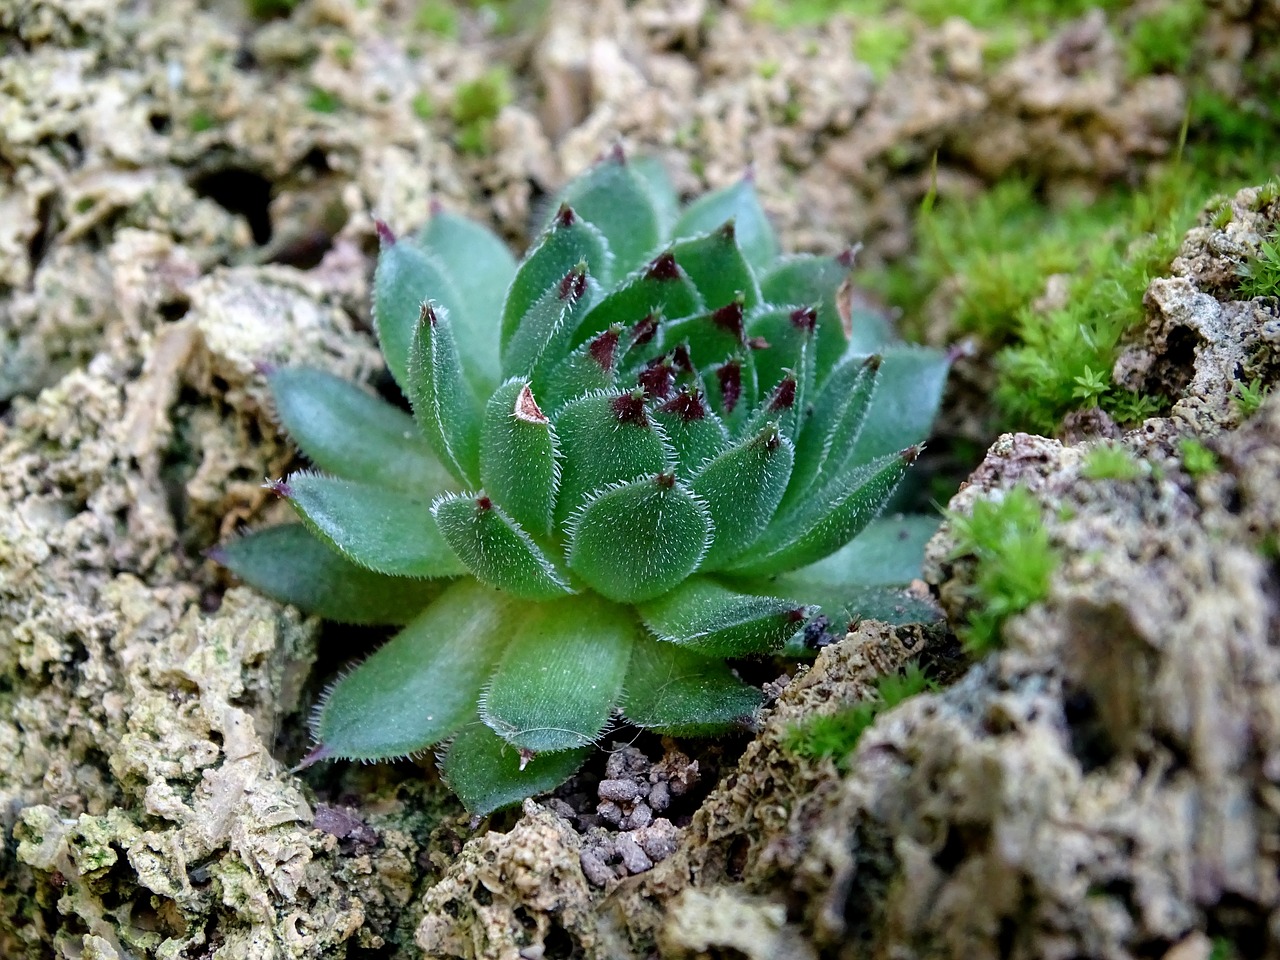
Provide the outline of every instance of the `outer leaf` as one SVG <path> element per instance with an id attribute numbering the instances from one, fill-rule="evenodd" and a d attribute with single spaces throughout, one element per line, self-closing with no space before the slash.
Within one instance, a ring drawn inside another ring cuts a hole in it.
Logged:
<path id="1" fill-rule="evenodd" d="M 628 159 L 631 167 L 644 183 L 649 193 L 650 201 L 658 220 L 660 236 L 664 238 L 670 236 L 670 232 L 679 215 L 679 198 L 670 178 L 662 164 L 653 157 L 641 156 Z"/>
<path id="2" fill-rule="evenodd" d="M 618 272 L 628 271 L 640 264 L 655 250 L 661 239 L 659 215 L 654 205 L 654 191 L 651 182 L 634 170 L 618 149 L 568 184 L 563 193 L 563 201 L 571 206 L 582 217 L 600 229 L 614 255 Z"/>
<path id="3" fill-rule="evenodd" d="M 635 726 L 675 736 L 708 736 L 748 726 L 763 699 L 760 691 L 742 682 L 722 663 L 703 658 L 673 645 L 643 638 L 635 644 L 626 684 L 626 698 L 622 707 L 627 720 Z"/>
<path id="4" fill-rule="evenodd" d="M 719 418 L 708 406 L 701 390 L 685 388 L 660 405 L 653 412 L 654 419 L 662 428 L 675 455 L 676 471 L 680 478 L 687 480 L 710 460 L 722 452 L 729 443 L 728 432 Z"/>
<path id="5" fill-rule="evenodd" d="M 420 428 L 438 457 L 461 484 L 474 484 L 478 477 L 478 442 L 479 426 L 476 401 L 463 374 L 448 314 L 429 305 L 424 305 L 411 349 L 407 392 Z"/>
<path id="6" fill-rule="evenodd" d="M 557 523 L 563 523 L 574 510 L 581 506 L 592 492 L 608 484 L 631 479 L 642 474 L 653 474 L 668 468 L 670 455 L 662 437 L 644 405 L 642 392 L 590 395 L 571 402 L 559 412 L 556 425 L 564 455 L 559 495 L 555 513 Z"/>
<path id="7" fill-rule="evenodd" d="M 395 380 L 407 394 L 409 386 L 409 363 L 410 351 L 424 303 L 433 300 L 442 304 L 457 301 L 459 296 L 441 265 L 429 256 L 416 244 L 392 238 L 388 230 L 384 232 L 373 283 L 373 319 L 384 358 Z"/>
<path id="8" fill-rule="evenodd" d="M 586 264 L 576 266 L 541 296 L 522 317 L 503 350 L 503 368 L 506 375 L 530 377 L 562 360 L 575 331 L 590 307 L 599 297 L 599 288 L 586 274 Z"/>
<path id="9" fill-rule="evenodd" d="M 809 491 L 817 482 L 824 471 L 831 475 L 839 475 L 848 464 L 877 385 L 881 358 L 874 355 L 866 358 L 849 358 L 842 362 L 831 375 L 818 395 L 810 418 L 803 426 L 796 452 L 796 464 L 783 505 L 789 505 Z"/>
<path id="10" fill-rule="evenodd" d="M 929 434 L 940 403 L 950 362 L 945 351 L 921 347 L 904 345 L 886 349 L 883 353 L 879 382 L 857 442 L 850 456 L 850 462 L 863 462 L 900 448 L 902 444 L 924 440 Z"/>
<path id="11" fill-rule="evenodd" d="M 755 276 L 738 246 L 735 225 L 729 223 L 702 236 L 682 240 L 673 245 L 672 252 L 680 266 L 685 270 L 708 306 L 715 308 L 729 303 L 740 295 L 747 309 L 755 308 L 762 300 L 760 288 Z"/>
<path id="12" fill-rule="evenodd" d="M 680 317 L 701 311 L 703 307 L 702 301 L 695 287 L 670 254 L 663 254 L 629 276 L 592 308 L 580 326 L 575 344 L 586 340 L 615 323 L 631 325 L 651 315 Z"/>
<path id="13" fill-rule="evenodd" d="M 757 271 L 764 271 L 778 257 L 778 247 L 776 239 L 750 179 L 744 178 L 734 185 L 705 194 L 687 208 L 673 230 L 675 237 L 689 237 L 707 233 L 723 226 L 729 221 L 733 222 L 738 245 L 748 263 Z"/>
<path id="14" fill-rule="evenodd" d="M 526 381 L 513 379 L 502 385 L 491 397 L 486 407 L 481 439 L 481 480 L 488 493 L 522 526 L 537 535 L 549 535 L 552 530 L 553 512 L 559 481 L 559 441 L 552 424 L 539 408 Z"/>
<path id="15" fill-rule="evenodd" d="M 775 264 L 760 280 L 762 293 L 766 302 L 785 304 L 811 304 L 817 308 L 816 345 L 817 382 L 822 383 L 831 369 L 851 347 L 842 314 L 842 291 L 847 290 L 853 258 L 851 252 L 837 257 L 822 257 L 807 255 L 787 257 Z M 889 330 L 876 331 L 877 336 L 868 336 L 869 330 L 859 323 L 857 327 L 859 349 L 868 352 L 878 347 Z"/>
<path id="16" fill-rule="evenodd" d="M 476 497 L 448 493 L 432 506 L 432 513 L 446 542 L 479 580 L 526 599 L 541 600 L 567 595 L 574 592 L 550 558 L 535 544 L 526 531 L 483 494 Z"/>
<path id="17" fill-rule="evenodd" d="M 749 554 L 730 566 L 733 571 L 753 574 L 778 573 L 808 565 L 836 551 L 860 532 L 881 511 L 921 449 L 912 447 L 903 451 L 880 458 L 831 482 L 791 511 L 775 520 L 761 540 Z"/>
<path id="18" fill-rule="evenodd" d="M 713 570 L 721 568 L 740 555 L 762 535 L 768 526 L 786 489 L 795 456 L 791 442 L 781 435 L 776 424 L 770 422 L 754 434 L 742 440 L 708 463 L 691 481 L 691 488 L 706 503 L 714 524 L 715 538 L 702 563 L 703 569 Z"/>
<path id="19" fill-rule="evenodd" d="M 802 628 L 812 610 L 788 600 L 739 593 L 704 577 L 694 577 L 666 594 L 639 607 L 639 612 L 646 626 L 659 640 L 680 646 L 703 657 L 741 657 L 775 652 L 793 635 Z"/>
<path id="20" fill-rule="evenodd" d="M 651 599 L 676 586 L 696 569 L 711 539 L 712 523 L 706 505 L 669 473 L 607 488 L 597 493 L 569 522 L 568 565 L 599 593 L 618 602 L 636 603 Z"/>
<path id="21" fill-rule="evenodd" d="M 415 239 L 422 248 L 442 266 L 457 294 L 456 302 L 439 293 L 434 297 L 447 307 L 456 327 L 457 339 L 463 366 L 472 385 L 481 395 L 489 393 L 500 380 L 498 358 L 493 348 L 499 339 L 504 296 L 516 272 L 516 263 L 505 243 L 491 231 L 477 223 L 444 211 L 435 212 Z"/>
<path id="22" fill-rule="evenodd" d="M 315 716 L 312 730 L 319 743 L 312 759 L 333 758 L 376 760 L 410 755 L 426 749 L 458 730 L 474 716 L 475 706 L 485 682 L 500 657 L 519 607 L 506 595 L 468 578 L 456 582 L 401 632 L 333 686 Z"/>
<path id="23" fill-rule="evenodd" d="M 292 440 L 316 466 L 343 477 L 384 486 L 430 494 L 453 488 L 453 479 L 424 442 L 411 416 L 340 378 L 318 370 L 306 368 L 285 368 L 272 371 L 267 378 L 274 398 L 277 415 Z"/>
<path id="24" fill-rule="evenodd" d="M 573 749 L 591 745 L 606 725 L 619 699 L 637 626 L 630 612 L 590 594 L 538 605 L 524 618 L 496 670 L 482 700 L 481 715 L 484 722 L 510 744 L 533 753 Z"/>
<path id="25" fill-rule="evenodd" d="M 766 307 L 751 318 L 748 327 L 749 336 L 764 339 L 770 346 L 754 351 L 753 358 L 761 385 L 775 385 L 789 372 L 796 381 L 794 409 L 802 412 L 811 401 L 815 382 L 815 351 L 814 334 L 817 314 L 813 307 Z"/>
<path id="26" fill-rule="evenodd" d="M 377 572 L 394 576 L 423 578 L 456 576 L 466 572 L 465 567 L 444 540 L 430 515 L 429 501 L 381 487 L 309 473 L 300 473 L 275 486 L 276 492 L 288 498 L 308 528 L 322 540 L 355 564 Z"/>
<path id="27" fill-rule="evenodd" d="M 334 621 L 361 624 L 402 624 L 413 618 L 442 591 L 442 582 L 381 575 L 351 563 L 307 531 L 304 525 L 295 523 L 266 528 L 236 539 L 209 552 L 210 557 L 232 571 L 240 579 L 269 596 Z"/>
<path id="28" fill-rule="evenodd" d="M 504 351 L 522 319 L 537 300 L 582 262 L 586 264 L 590 275 L 606 288 L 612 283 L 613 257 L 603 236 L 596 227 L 582 219 L 570 207 L 562 207 L 537 243 L 526 255 L 519 267 L 506 296 L 501 327 L 501 346 Z"/>
<path id="29" fill-rule="evenodd" d="M 483 816 L 502 808 L 519 803 L 526 798 L 550 791 L 571 777 L 583 764 L 590 752 L 589 748 L 541 754 L 529 759 L 478 720 L 468 725 L 451 741 L 441 763 L 441 772 L 448 785 L 473 815 Z"/>
<path id="30" fill-rule="evenodd" d="M 617 385 L 623 327 L 615 324 L 582 344 L 552 370 L 545 380 L 543 394 L 547 399 L 548 409 L 554 412 L 567 401 L 588 393 L 613 390 Z"/>

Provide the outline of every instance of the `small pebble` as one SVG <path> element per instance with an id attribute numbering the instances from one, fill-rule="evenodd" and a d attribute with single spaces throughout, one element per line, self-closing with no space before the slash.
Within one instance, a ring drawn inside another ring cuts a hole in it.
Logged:
<path id="1" fill-rule="evenodd" d="M 601 781 L 598 787 L 598 795 L 602 801 L 611 801 L 621 804 L 626 804 L 635 800 L 639 792 L 636 783 L 631 780 L 609 779 Z"/>
<path id="2" fill-rule="evenodd" d="M 620 821 L 618 825 L 623 830 L 632 830 L 647 826 L 652 820 L 652 811 L 648 804 L 638 801 L 631 810 Z"/>
<path id="3" fill-rule="evenodd" d="M 597 807 L 597 815 L 603 820 L 616 826 L 620 824 L 623 818 L 623 811 L 617 804 L 611 801 L 603 801 Z"/>
<path id="4" fill-rule="evenodd" d="M 625 834 L 618 837 L 615 848 L 628 872 L 633 875 L 645 872 L 653 868 L 653 862 L 641 847 L 631 836 Z"/>
<path id="5" fill-rule="evenodd" d="M 674 853 L 678 845 L 679 831 L 667 818 L 656 818 L 646 827 L 636 830 L 633 835 L 636 841 L 650 858 L 655 862 L 663 861 Z"/>
<path id="6" fill-rule="evenodd" d="M 599 854 L 592 850 L 583 850 L 580 854 L 580 862 L 585 878 L 594 886 L 603 887 L 610 881 L 616 877 L 612 868 L 606 864 L 604 859 Z"/>
<path id="7" fill-rule="evenodd" d="M 661 782 L 651 785 L 648 796 L 648 802 L 651 808 L 656 811 L 663 811 L 670 805 L 670 791 L 667 783 Z"/>

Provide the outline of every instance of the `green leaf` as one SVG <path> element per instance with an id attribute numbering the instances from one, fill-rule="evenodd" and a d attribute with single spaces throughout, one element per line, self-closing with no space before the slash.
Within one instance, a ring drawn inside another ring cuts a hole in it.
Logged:
<path id="1" fill-rule="evenodd" d="M 481 480 L 486 491 L 521 525 L 536 535 L 548 535 L 552 532 L 554 507 L 559 480 L 559 441 L 551 422 L 540 410 L 526 381 L 516 379 L 503 384 L 493 395 L 486 406 L 481 438 Z"/>
<path id="2" fill-rule="evenodd" d="M 590 307 L 599 297 L 599 286 L 587 275 L 585 262 L 572 269 L 537 300 L 522 317 L 503 350 L 503 369 L 508 376 L 531 377 L 562 360 L 575 331 Z"/>
<path id="3" fill-rule="evenodd" d="M 753 358 L 760 384 L 772 386 L 780 382 L 787 374 L 791 374 L 796 382 L 794 401 L 791 408 L 797 413 L 804 410 L 811 400 L 815 382 L 814 337 L 817 310 L 803 306 L 767 307 L 751 317 L 748 324 L 748 334 L 753 338 L 759 338 L 768 343 L 768 347 L 753 351 Z M 791 436 L 796 426 L 796 418 L 793 414 L 784 425 L 784 432 Z"/>
<path id="4" fill-rule="evenodd" d="M 722 662 L 706 659 L 674 645 L 641 637 L 634 645 L 623 707 L 627 720 L 635 726 L 674 736 L 709 736 L 747 727 L 763 700 L 761 692 L 738 679 Z"/>
<path id="5" fill-rule="evenodd" d="M 811 611 L 790 601 L 770 596 L 756 596 L 737 592 L 704 577 L 694 577 L 666 594 L 639 607 L 639 613 L 647 628 L 661 641 L 678 645 L 703 657 L 741 657 L 775 652 L 793 635 L 802 628 Z"/>
<path id="6" fill-rule="evenodd" d="M 837 550 L 848 542 L 879 514 L 919 453 L 918 446 L 882 457 L 830 481 L 790 511 L 777 517 L 749 554 L 730 566 L 732 571 L 755 574 L 783 572 L 813 563 Z"/>
<path id="7" fill-rule="evenodd" d="M 457 576 L 468 571 L 444 540 L 431 516 L 429 500 L 386 488 L 305 472 L 292 475 L 286 482 L 274 485 L 273 489 L 289 500 L 311 532 L 355 564 L 386 575 L 424 578 Z"/>
<path id="8" fill-rule="evenodd" d="M 461 484 L 473 485 L 478 477 L 479 420 L 476 401 L 463 375 L 451 324 L 447 313 L 428 304 L 424 306 L 411 349 L 407 391 L 417 423 L 437 456 Z"/>
<path id="9" fill-rule="evenodd" d="M 776 239 L 750 179 L 745 177 L 734 185 L 703 195 L 686 209 L 673 230 L 673 235 L 679 239 L 705 234 L 722 227 L 728 222 L 733 221 L 737 243 L 749 265 L 756 271 L 764 271 L 776 260 L 779 251 Z"/>
<path id="10" fill-rule="evenodd" d="M 695 358 L 720 358 L 740 352 L 746 347 L 744 320 L 744 302 L 738 297 L 715 310 L 702 312 L 670 321 L 663 328 L 664 343 L 669 345 L 681 342 L 687 343 L 691 356 Z"/>
<path id="11" fill-rule="evenodd" d="M 313 733 L 319 745 L 311 758 L 389 759 L 415 754 L 448 737 L 474 717 L 477 700 L 502 653 L 521 608 L 511 597 L 466 577 L 449 587 L 439 599 L 358 667 L 334 683 L 313 719 Z"/>
<path id="12" fill-rule="evenodd" d="M 613 390 L 617 385 L 623 327 L 616 323 L 579 346 L 547 375 L 542 393 L 547 399 L 548 410 L 554 412 L 569 400 L 594 392 Z"/>
<path id="13" fill-rule="evenodd" d="M 852 462 L 864 462 L 900 449 L 904 443 L 920 442 L 928 437 L 942 397 L 950 362 L 946 351 L 907 345 L 884 349 L 878 384 L 856 444 L 850 456 Z"/>
<path id="14" fill-rule="evenodd" d="M 701 311 L 704 305 L 692 283 L 670 254 L 664 253 L 625 279 L 589 311 L 579 328 L 575 346 L 616 323 L 629 326 L 649 316 L 681 317 Z"/>
<path id="15" fill-rule="evenodd" d="M 444 211 L 436 212 L 414 239 L 445 271 L 457 296 L 455 303 L 442 294 L 434 297 L 447 307 L 454 324 L 463 366 L 472 385 L 480 395 L 488 394 L 500 381 L 498 357 L 493 348 L 499 338 L 504 298 L 516 271 L 516 263 L 506 244 L 489 229 L 470 220 Z"/>
<path id="16" fill-rule="evenodd" d="M 533 541 L 526 532 L 486 495 L 473 496 L 448 493 L 436 501 L 431 510 L 445 541 L 478 579 L 525 599 L 542 600 L 567 595 L 574 592 L 553 562 Z"/>
<path id="17" fill-rule="evenodd" d="M 781 435 L 776 423 L 767 423 L 758 431 L 735 444 L 703 467 L 690 482 L 691 488 L 706 504 L 714 524 L 714 540 L 702 563 L 703 569 L 713 570 L 721 568 L 740 555 L 759 539 L 768 526 L 786 489 L 794 459 L 792 443 Z"/>
<path id="18" fill-rule="evenodd" d="M 273 598 L 336 622 L 361 624 L 405 624 L 441 593 L 442 582 L 382 575 L 353 564 L 310 533 L 303 524 L 293 523 L 263 529 L 240 537 L 208 552 L 210 557 L 233 572 L 241 580 Z"/>
<path id="19" fill-rule="evenodd" d="M 589 274 L 606 289 L 611 285 L 613 273 L 613 258 L 606 241 L 598 229 L 578 216 L 572 208 L 562 206 L 543 235 L 522 261 L 510 286 L 503 310 L 500 345 L 504 355 L 508 344 L 525 316 L 537 300 L 579 265 L 585 263 Z M 492 348 L 491 340 L 486 346 Z"/>
<path id="20" fill-rule="evenodd" d="M 317 467 L 348 479 L 431 494 L 454 488 L 454 481 L 423 440 L 411 416 L 338 377 L 311 368 L 281 368 L 267 374 L 277 414 L 288 435 Z"/>
<path id="21" fill-rule="evenodd" d="M 849 358 L 842 362 L 830 376 L 818 395 L 810 419 L 804 424 L 796 451 L 796 465 L 782 506 L 789 506 L 810 490 L 824 473 L 832 477 L 842 472 L 848 464 L 877 386 L 881 359 L 877 354 L 866 358 Z"/>
<path id="22" fill-rule="evenodd" d="M 424 303 L 434 300 L 442 304 L 460 299 L 441 265 L 414 243 L 395 240 L 384 227 L 379 229 L 383 240 L 374 276 L 373 291 L 373 318 L 384 359 L 395 380 L 407 394 L 409 387 L 410 351 Z"/>
<path id="23" fill-rule="evenodd" d="M 669 473 L 608 487 L 596 493 L 569 521 L 568 566 L 599 593 L 618 602 L 636 603 L 656 597 L 680 583 L 697 568 L 711 540 L 712 524 L 706 505 Z"/>
<path id="24" fill-rule="evenodd" d="M 613 253 L 618 274 L 629 271 L 640 264 L 655 250 L 661 239 L 659 215 L 654 206 L 654 193 L 652 184 L 631 167 L 619 150 L 613 152 L 567 185 L 562 194 L 562 201 L 601 231 Z"/>
<path id="25" fill-rule="evenodd" d="M 696 389 L 684 388 L 654 409 L 652 416 L 662 429 L 675 456 L 676 472 L 681 479 L 687 480 L 710 460 L 722 452 L 729 443 L 728 432 L 719 418 L 709 407 L 702 392 Z"/>
<path id="26" fill-rule="evenodd" d="M 522 620 L 487 688 L 480 708 L 483 721 L 509 743 L 535 754 L 590 746 L 609 722 L 611 712 L 620 699 L 630 653 L 638 629 L 631 612 L 590 594 L 539 604 Z"/>
<path id="27" fill-rule="evenodd" d="M 736 230 L 733 224 L 726 224 L 704 235 L 678 241 L 670 248 L 677 262 L 686 272 L 708 306 L 715 308 L 729 303 L 740 297 L 748 309 L 754 308 L 762 302 L 760 287 L 755 276 L 738 246 L 736 238 Z"/>
<path id="28" fill-rule="evenodd" d="M 642 390 L 627 393 L 593 394 L 570 402 L 557 414 L 556 427 L 563 455 L 560 489 L 555 511 L 556 523 L 563 523 L 575 509 L 581 506 L 592 492 L 611 483 L 630 480 L 640 475 L 657 473 L 667 468 L 670 458 L 669 451 L 645 406 Z"/>
<path id="29" fill-rule="evenodd" d="M 839 257 L 824 257 L 801 255 L 784 258 L 773 266 L 760 280 L 762 295 L 766 302 L 780 304 L 813 304 L 817 309 L 816 341 L 816 371 L 818 383 L 824 382 L 828 373 L 851 347 L 841 310 L 841 291 L 849 280 L 852 254 Z M 879 339 L 865 337 L 860 324 L 858 343 L 868 343 L 863 349 L 868 352 L 880 345 Z"/>
<path id="30" fill-rule="evenodd" d="M 632 169 L 644 184 L 649 194 L 649 200 L 657 218 L 660 237 L 667 238 L 679 215 L 679 199 L 674 186 L 666 170 L 658 160 L 649 156 L 640 156 L 628 159 Z"/>
<path id="31" fill-rule="evenodd" d="M 526 798 L 550 791 L 568 779 L 582 766 L 590 752 L 589 748 L 540 754 L 531 758 L 501 738 L 478 720 L 467 725 L 450 743 L 441 762 L 441 773 L 447 784 L 473 815 L 484 816 L 499 809 L 520 803 Z"/>

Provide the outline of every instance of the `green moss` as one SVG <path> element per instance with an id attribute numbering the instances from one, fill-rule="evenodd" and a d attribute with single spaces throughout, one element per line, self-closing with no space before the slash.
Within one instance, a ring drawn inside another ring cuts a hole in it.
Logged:
<path id="1" fill-rule="evenodd" d="M 329 114 L 336 113 L 342 105 L 336 94 L 319 88 L 313 88 L 306 102 L 307 108 L 315 112 Z"/>
<path id="2" fill-rule="evenodd" d="M 345 37 L 337 41 L 333 47 L 333 53 L 336 59 L 345 67 L 349 67 L 354 59 L 355 47 L 353 42 Z"/>
<path id="3" fill-rule="evenodd" d="M 246 0 L 246 6 L 251 15 L 259 19 L 268 19 L 288 16 L 298 4 L 299 0 Z"/>
<path id="4" fill-rule="evenodd" d="M 937 689 L 936 683 L 928 678 L 917 663 L 911 662 L 902 673 L 880 677 L 876 685 L 878 699 L 860 702 L 830 715 L 814 717 L 794 726 L 786 734 L 785 747 L 796 755 L 810 759 L 833 758 L 841 769 L 847 769 L 848 759 L 864 731 L 869 728 L 879 714 L 898 705 L 916 694 Z"/>
<path id="5" fill-rule="evenodd" d="M 1130 454 L 1124 447 L 1107 443 L 1099 445 L 1087 453 L 1082 464 L 1081 473 L 1086 479 L 1099 480 L 1133 481 L 1144 475 L 1143 465 Z"/>
<path id="6" fill-rule="evenodd" d="M 1232 941 L 1225 937 L 1220 936 L 1212 939 L 1212 946 L 1209 955 L 1209 960 L 1236 960 L 1240 955 Z"/>
<path id="7" fill-rule="evenodd" d="M 749 9 L 750 16 L 758 21 L 784 28 L 816 23 L 837 15 L 849 15 L 869 19 L 878 18 L 896 10 L 904 10 L 935 26 L 952 16 L 964 17 L 977 27 L 997 27 L 1011 21 L 1021 21 L 1036 28 L 1042 33 L 1053 23 L 1081 16 L 1093 8 L 1114 9 L 1125 5 L 1126 0 L 831 0 L 754 0 Z"/>
<path id="8" fill-rule="evenodd" d="M 455 89 L 451 115 L 457 127 L 456 143 L 462 151 L 472 153 L 485 153 L 489 150 L 492 124 L 501 109 L 513 100 L 513 92 L 509 74 L 504 67 L 498 66 L 491 69 L 476 79 L 460 85 Z"/>
<path id="9" fill-rule="evenodd" d="M 1133 22 L 1126 31 L 1126 55 L 1129 72 L 1132 76 L 1142 76 L 1159 72 L 1185 73 L 1191 64 L 1205 15 L 1205 6 L 1200 2 L 1178 0 L 1144 15 Z"/>
<path id="10" fill-rule="evenodd" d="M 1008 617 L 1023 611 L 1047 595 L 1052 574 L 1060 562 L 1059 554 L 1051 547 L 1043 522 L 1040 504 L 1026 489 L 1019 487 L 1008 491 L 1001 500 L 977 500 L 970 515 L 950 514 L 956 543 L 951 559 L 971 557 L 976 561 L 971 596 L 976 602 L 976 610 L 967 624 L 957 631 L 968 651 L 981 654 L 1001 646 L 1001 627 Z"/>
<path id="11" fill-rule="evenodd" d="M 418 92 L 413 98 L 411 102 L 411 106 L 415 115 L 421 119 L 426 120 L 433 118 L 436 114 L 436 108 L 434 103 L 426 92 Z"/>
<path id="12" fill-rule="evenodd" d="M 1242 296 L 1246 298 L 1280 296 L 1280 232 L 1276 232 L 1260 243 L 1256 254 L 1237 268 L 1237 274 L 1241 278 L 1239 289 Z"/>
<path id="13" fill-rule="evenodd" d="M 213 115 L 206 111 L 202 110 L 198 110 L 192 113 L 188 121 L 188 128 L 193 133 L 201 133 L 216 127 L 216 120 Z"/>
<path id="14" fill-rule="evenodd" d="M 1179 441 L 1179 451 L 1182 458 L 1183 469 L 1192 477 L 1196 478 L 1216 472 L 1219 468 L 1219 462 L 1216 454 L 1195 438 L 1185 438 Z"/>
<path id="15" fill-rule="evenodd" d="M 1257 411 L 1270 392 L 1270 385 L 1264 385 L 1260 379 L 1255 378 L 1247 383 L 1238 383 L 1233 398 L 1236 407 L 1242 418 L 1247 419 Z"/>
<path id="16" fill-rule="evenodd" d="M 454 4 L 443 0 L 424 0 L 418 4 L 414 19 L 415 26 L 422 31 L 450 38 L 457 38 L 459 27 L 458 13 Z"/>
<path id="17" fill-rule="evenodd" d="M 860 24 L 853 40 L 853 52 L 855 57 L 870 68 L 878 81 L 883 81 L 898 65 L 911 44 L 912 36 L 910 29 L 905 25 L 888 21 L 871 20 Z"/>

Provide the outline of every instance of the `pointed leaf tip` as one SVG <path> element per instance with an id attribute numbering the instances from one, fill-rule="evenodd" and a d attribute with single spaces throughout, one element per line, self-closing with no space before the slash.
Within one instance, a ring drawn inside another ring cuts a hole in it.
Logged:
<path id="1" fill-rule="evenodd" d="M 569 228 L 576 222 L 577 217 L 572 207 L 569 204 L 565 203 L 560 206 L 557 212 L 555 220 L 557 226 L 563 228 Z"/>
<path id="2" fill-rule="evenodd" d="M 649 425 L 645 407 L 645 392 L 642 387 L 619 396 L 610 402 L 615 418 L 620 422 L 633 424 L 644 427 Z"/>
<path id="3" fill-rule="evenodd" d="M 655 359 L 645 366 L 638 375 L 637 381 L 647 398 L 663 400 L 669 396 L 674 388 L 675 378 L 675 369 L 665 356 Z"/>
<path id="4" fill-rule="evenodd" d="M 524 748 L 518 749 L 519 763 L 518 770 L 523 772 L 531 761 L 536 758 L 538 752 Z"/>
<path id="5" fill-rule="evenodd" d="M 205 549 L 202 554 L 205 558 L 220 565 L 226 566 L 227 555 L 226 551 L 222 545 L 215 545 Z"/>
<path id="6" fill-rule="evenodd" d="M 795 403 L 797 392 L 797 381 L 793 375 L 788 374 L 776 386 L 771 396 L 768 407 L 771 412 L 779 412 L 791 409 Z"/>
<path id="7" fill-rule="evenodd" d="M 517 419 L 525 422 L 537 424 L 546 424 L 550 422 L 538 405 L 528 384 L 524 384 L 518 396 L 514 407 L 513 414 Z"/>
<path id="8" fill-rule="evenodd" d="M 319 762 L 332 758 L 333 753 L 329 746 L 321 742 L 308 752 L 291 771 L 295 773 L 299 772 L 308 768 Z"/>
<path id="9" fill-rule="evenodd" d="M 685 388 L 658 408 L 663 412 L 674 414 L 686 423 L 702 420 L 708 415 L 708 409 L 700 391 Z"/>
<path id="10" fill-rule="evenodd" d="M 382 247 L 388 247 L 394 245 L 397 239 L 396 236 L 387 223 L 381 219 L 375 219 L 374 223 L 377 236 Z"/>
<path id="11" fill-rule="evenodd" d="M 631 332 L 631 340 L 628 349 L 632 349 L 649 343 L 656 335 L 659 325 L 659 318 L 654 314 L 650 313 L 635 324 Z"/>
<path id="12" fill-rule="evenodd" d="M 592 360 L 606 373 L 612 370 L 615 362 L 615 354 L 620 338 L 622 328 L 620 324 L 614 324 L 593 339 L 588 348 L 588 353 Z"/>
<path id="13" fill-rule="evenodd" d="M 849 247 L 836 256 L 836 260 L 839 265 L 847 269 L 852 269 L 855 263 L 856 258 L 862 247 L 860 243 Z"/>
<path id="14" fill-rule="evenodd" d="M 581 261 L 564 275 L 560 283 L 558 290 L 559 299 L 563 301 L 576 301 L 586 294 L 587 286 L 587 264 Z"/>
<path id="15" fill-rule="evenodd" d="M 481 496 L 475 499 L 475 504 L 479 511 L 486 512 L 493 509 L 493 501 L 487 496 Z"/>
<path id="16" fill-rule="evenodd" d="M 808 334 L 813 333 L 816 327 L 818 315 L 816 308 L 812 306 L 797 308 L 790 315 L 790 321 L 792 325 Z"/>
<path id="17" fill-rule="evenodd" d="M 279 369 L 277 365 L 265 360 L 256 360 L 253 365 L 255 372 L 265 377 L 269 377 L 275 373 Z"/>
<path id="18" fill-rule="evenodd" d="M 627 161 L 626 153 L 621 143 L 615 142 L 606 155 L 604 159 L 610 162 L 620 165 L 625 165 Z"/>
<path id="19" fill-rule="evenodd" d="M 431 327 L 435 327 L 438 322 L 438 316 L 434 306 L 430 301 L 425 301 L 420 305 L 419 321 L 419 325 L 425 324 Z"/>
<path id="20" fill-rule="evenodd" d="M 660 281 L 674 281 L 680 279 L 680 271 L 673 254 L 665 252 L 650 262 L 645 278 Z"/>
<path id="21" fill-rule="evenodd" d="M 903 450 L 901 454 L 903 461 L 908 465 L 914 464 L 924 450 L 926 445 L 923 442 L 909 447 Z"/>
<path id="22" fill-rule="evenodd" d="M 714 311 L 711 316 L 713 323 L 718 327 L 728 332 L 741 342 L 744 329 L 744 299 L 740 293 L 729 303 Z"/>
<path id="23" fill-rule="evenodd" d="M 278 497 L 287 499 L 293 497 L 293 491 L 289 484 L 283 479 L 275 480 L 267 479 L 262 486 L 262 487 Z"/>
<path id="24" fill-rule="evenodd" d="M 719 366 L 715 371 L 720 389 L 722 402 L 726 415 L 731 414 L 740 400 L 742 392 L 742 370 L 741 363 L 737 361 L 731 361 Z"/>

